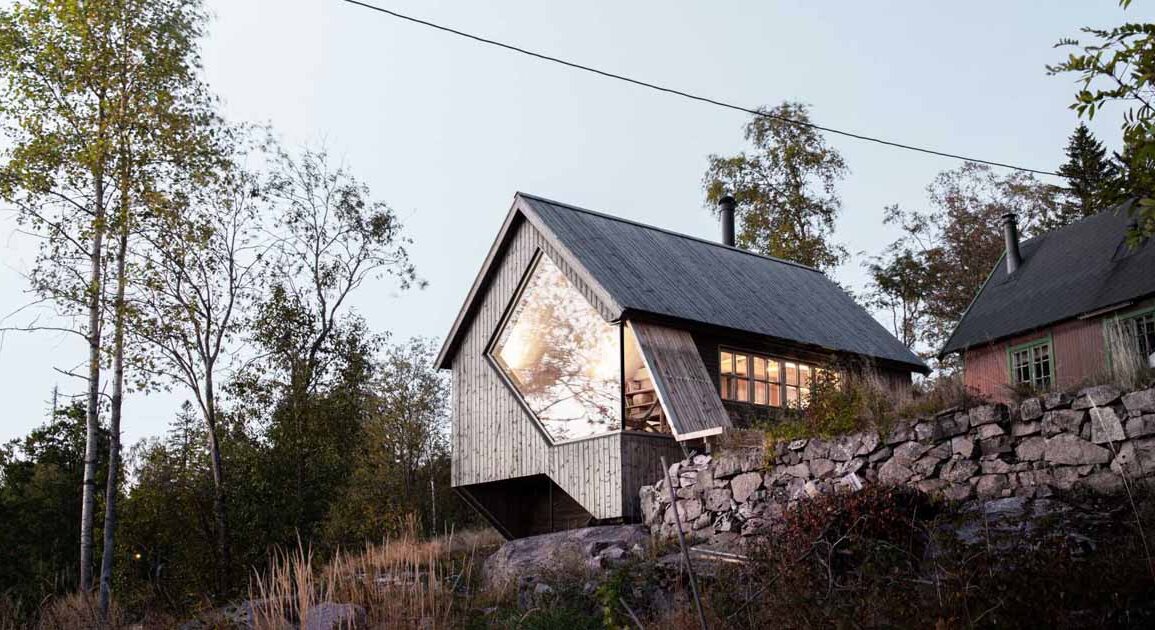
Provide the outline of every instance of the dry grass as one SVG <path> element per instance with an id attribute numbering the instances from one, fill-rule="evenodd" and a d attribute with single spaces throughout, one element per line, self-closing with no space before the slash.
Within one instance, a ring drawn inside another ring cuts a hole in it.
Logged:
<path id="1" fill-rule="evenodd" d="M 471 601 L 475 567 L 479 559 L 478 550 L 501 542 L 500 536 L 491 529 L 448 535 L 429 540 L 420 540 L 416 534 L 416 522 L 410 519 L 401 537 L 370 545 L 357 554 L 339 553 L 324 566 L 318 567 L 312 552 L 302 546 L 293 551 L 274 554 L 266 571 L 254 577 L 250 589 L 255 627 L 266 629 L 286 628 L 293 624 L 306 625 L 310 609 L 323 602 L 355 604 L 365 610 L 364 622 L 373 627 L 408 628 L 452 628 L 454 611 Z"/>
<path id="2" fill-rule="evenodd" d="M 110 608 L 109 617 L 105 621 L 100 612 L 98 597 L 94 594 L 73 593 L 54 598 L 43 606 L 39 612 L 36 628 L 45 630 L 61 628 L 84 630 L 106 630 L 126 627 L 125 619 L 114 601 Z"/>
<path id="3" fill-rule="evenodd" d="M 1135 341 L 1117 319 L 1106 322 L 1105 348 L 1108 358 L 1103 380 L 1128 390 L 1144 388 L 1152 379 L 1154 370 L 1148 366 L 1148 359 L 1140 354 Z"/>

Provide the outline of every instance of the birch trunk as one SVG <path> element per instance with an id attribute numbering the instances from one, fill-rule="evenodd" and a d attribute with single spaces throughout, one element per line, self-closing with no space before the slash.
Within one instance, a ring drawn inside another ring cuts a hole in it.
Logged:
<path id="1" fill-rule="evenodd" d="M 100 385 L 101 319 L 103 270 L 102 265 L 104 227 L 104 189 L 103 174 L 97 173 L 94 186 L 94 208 L 92 245 L 89 253 L 90 263 L 90 276 L 88 302 L 88 335 L 89 353 L 86 425 L 86 439 L 82 493 L 82 508 L 80 530 L 80 545 L 79 590 L 86 593 L 92 589 L 93 556 L 93 531 L 95 506 Z"/>
<path id="2" fill-rule="evenodd" d="M 129 233 L 126 189 L 122 182 L 122 213 L 119 229 L 119 244 L 116 274 L 116 292 L 114 304 L 113 373 L 113 387 L 110 412 L 110 439 L 108 463 L 99 602 L 102 614 L 107 618 L 111 598 L 112 574 L 115 555 L 115 533 L 117 525 L 117 499 L 121 444 L 120 440 L 123 399 L 124 370 L 125 306 L 126 274 Z"/>

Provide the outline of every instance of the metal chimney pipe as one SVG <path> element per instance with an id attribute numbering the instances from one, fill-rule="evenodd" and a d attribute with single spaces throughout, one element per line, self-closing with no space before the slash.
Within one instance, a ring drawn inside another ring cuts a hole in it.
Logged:
<path id="1" fill-rule="evenodd" d="M 731 247 L 735 246 L 735 207 L 736 203 L 733 197 L 727 195 L 718 200 L 718 204 L 722 225 L 722 243 Z"/>
<path id="2" fill-rule="evenodd" d="M 1006 262 L 1007 276 L 1011 275 L 1020 267 L 1022 262 L 1017 225 L 1017 218 L 1015 213 L 1006 213 L 1002 217 L 1004 231 L 1006 254 Z"/>

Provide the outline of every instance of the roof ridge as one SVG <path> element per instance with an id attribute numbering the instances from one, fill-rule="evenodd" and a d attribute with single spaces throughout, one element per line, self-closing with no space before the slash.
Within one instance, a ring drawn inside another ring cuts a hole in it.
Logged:
<path id="1" fill-rule="evenodd" d="M 727 250 L 739 252 L 751 256 L 770 261 L 794 266 L 826 276 L 824 272 L 810 266 L 797 262 L 761 254 L 703 238 L 674 231 L 664 228 L 589 209 L 518 190 L 515 195 L 603 218 L 652 230 L 673 236 L 710 245 Z"/>

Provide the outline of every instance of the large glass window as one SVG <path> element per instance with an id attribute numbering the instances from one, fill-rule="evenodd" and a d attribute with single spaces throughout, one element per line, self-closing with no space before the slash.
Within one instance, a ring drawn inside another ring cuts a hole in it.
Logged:
<path id="1" fill-rule="evenodd" d="M 1014 347 L 1010 351 L 1011 376 L 1013 385 L 1026 385 L 1041 390 L 1049 389 L 1053 381 L 1053 366 L 1050 341 L 1045 340 Z"/>
<path id="2" fill-rule="evenodd" d="M 812 375 L 821 373 L 822 369 L 809 364 L 740 352 L 721 350 L 720 355 L 720 394 L 723 400 L 742 402 L 775 407 L 789 406 L 798 408 L 806 406 L 809 401 Z"/>
<path id="3" fill-rule="evenodd" d="M 607 323 L 547 256 L 541 255 L 538 259 L 512 310 L 509 314 L 491 350 L 491 355 L 554 441 L 577 439 L 621 429 L 620 337 L 618 327 Z"/>

